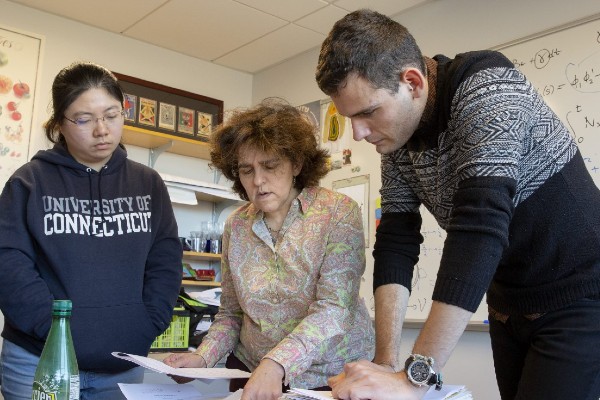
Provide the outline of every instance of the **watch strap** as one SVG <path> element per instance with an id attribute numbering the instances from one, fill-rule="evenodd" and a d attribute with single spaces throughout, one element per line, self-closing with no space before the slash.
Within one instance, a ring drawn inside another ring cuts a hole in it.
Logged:
<path id="1" fill-rule="evenodd" d="M 433 373 L 430 378 L 427 385 L 431 386 L 435 385 L 435 390 L 439 392 L 442 388 L 443 384 L 442 377 L 441 373 Z"/>

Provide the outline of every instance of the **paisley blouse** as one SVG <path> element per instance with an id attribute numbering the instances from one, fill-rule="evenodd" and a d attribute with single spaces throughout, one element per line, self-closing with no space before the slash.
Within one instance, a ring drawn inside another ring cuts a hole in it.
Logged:
<path id="1" fill-rule="evenodd" d="M 365 268 L 364 236 L 360 209 L 355 201 L 340 193 L 317 187 L 304 189 L 294 201 L 282 226 L 278 240 L 274 245 L 263 219 L 263 212 L 250 203 L 239 208 L 228 217 L 223 235 L 222 290 L 220 310 L 198 350 L 209 366 L 213 366 L 231 351 L 253 372 L 263 358 L 269 358 L 281 364 L 285 371 L 284 383 L 297 388 L 313 388 L 327 385 L 327 378 L 342 372 L 345 363 L 361 359 L 372 359 L 374 350 L 374 333 L 371 319 L 363 300 L 359 296 L 359 287 Z"/>

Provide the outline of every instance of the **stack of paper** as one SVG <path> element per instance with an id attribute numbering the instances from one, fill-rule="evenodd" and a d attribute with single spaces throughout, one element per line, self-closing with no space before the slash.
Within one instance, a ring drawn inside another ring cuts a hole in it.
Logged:
<path id="1" fill-rule="evenodd" d="M 444 385 L 441 391 L 436 391 L 432 386 L 429 390 L 423 400 L 472 400 L 472 396 L 464 386 L 450 385 Z M 284 395 L 282 399 L 291 400 L 329 400 L 334 399 L 330 391 L 318 391 L 292 388 L 289 392 Z"/>

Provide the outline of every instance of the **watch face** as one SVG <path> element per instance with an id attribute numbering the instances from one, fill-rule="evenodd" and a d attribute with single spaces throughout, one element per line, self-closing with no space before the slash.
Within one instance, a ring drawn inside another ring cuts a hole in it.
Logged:
<path id="1" fill-rule="evenodd" d="M 427 383 L 429 379 L 430 375 L 430 367 L 425 361 L 416 360 L 410 364 L 408 370 L 408 374 L 412 379 L 416 383 Z"/>

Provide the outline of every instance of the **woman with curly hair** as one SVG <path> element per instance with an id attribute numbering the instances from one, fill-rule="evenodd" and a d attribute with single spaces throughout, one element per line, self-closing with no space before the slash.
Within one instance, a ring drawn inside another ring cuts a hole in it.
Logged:
<path id="1" fill-rule="evenodd" d="M 342 372 L 345 363 L 373 356 L 374 336 L 371 319 L 358 291 L 365 266 L 364 235 L 359 205 L 347 196 L 318 186 L 318 181 L 328 173 L 326 151 L 318 147 L 315 126 L 303 112 L 279 99 L 267 99 L 254 108 L 234 112 L 226 124 L 218 128 L 211 139 L 211 163 L 233 182 L 233 189 L 248 202 L 232 213 L 226 221 L 223 242 L 221 307 L 207 335 L 194 353 L 170 355 L 164 362 L 175 367 L 212 367 L 230 352 L 226 366 L 253 372 L 249 380 L 231 380 L 230 391 L 244 387 L 243 399 L 278 399 L 287 386 L 327 390 L 327 378 Z"/>

